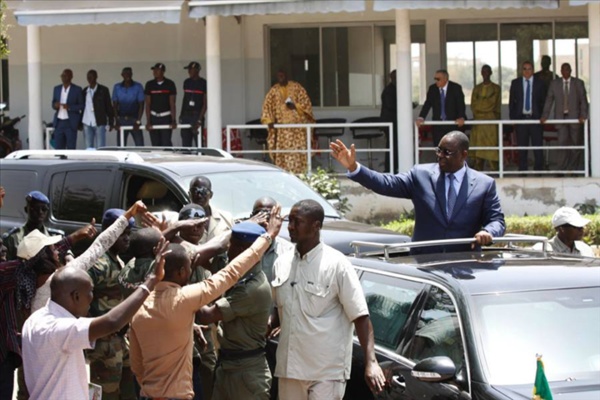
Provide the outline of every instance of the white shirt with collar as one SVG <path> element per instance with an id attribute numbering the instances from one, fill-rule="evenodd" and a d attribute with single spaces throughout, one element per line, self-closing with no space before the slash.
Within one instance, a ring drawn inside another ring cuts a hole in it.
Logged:
<path id="1" fill-rule="evenodd" d="M 87 399 L 89 395 L 86 365 L 83 350 L 93 348 L 95 344 L 89 340 L 89 329 L 93 318 L 77 318 L 59 304 L 49 300 L 46 306 L 35 312 L 27 319 L 23 327 L 22 350 L 25 379 L 29 393 L 31 399 L 57 400 L 72 399 Z"/>
<path id="2" fill-rule="evenodd" d="M 70 89 L 71 85 L 70 85 L 66 88 L 63 86 L 61 86 L 61 92 L 59 109 L 58 111 L 57 118 L 61 120 L 65 120 L 69 119 L 69 117 L 67 109 L 62 106 L 62 104 L 67 104 L 68 96 Z"/>
<path id="3" fill-rule="evenodd" d="M 529 79 L 530 91 L 529 98 L 530 96 L 529 102 L 531 109 L 527 110 L 526 111 L 525 105 L 526 107 L 527 87 L 527 79 L 524 77 L 522 77 L 523 87 L 523 111 L 522 109 L 523 114 L 528 115 L 532 114 L 533 102 L 533 86 L 534 76 L 532 75 Z"/>
<path id="4" fill-rule="evenodd" d="M 97 125 L 94 110 L 93 97 L 95 93 L 98 88 L 98 84 L 95 88 L 88 87 L 86 96 L 85 107 L 83 115 L 82 123 L 86 125 L 94 127 Z"/>

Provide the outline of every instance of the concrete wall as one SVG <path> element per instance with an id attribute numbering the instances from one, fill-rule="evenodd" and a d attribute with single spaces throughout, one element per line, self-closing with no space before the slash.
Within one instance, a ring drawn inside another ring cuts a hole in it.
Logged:
<path id="1" fill-rule="evenodd" d="M 600 179 L 595 178 L 579 179 L 533 178 L 506 178 L 496 180 L 498 195 L 500 199 L 503 211 L 506 216 L 515 215 L 536 215 L 551 214 L 558 208 L 562 206 L 573 206 L 578 203 L 600 205 Z M 348 219 L 364 222 L 387 222 L 397 219 L 399 215 L 412 210 L 413 206 L 410 200 L 387 197 L 378 195 L 347 179 L 342 179 L 342 194 L 347 197 L 352 208 L 346 215 Z"/>

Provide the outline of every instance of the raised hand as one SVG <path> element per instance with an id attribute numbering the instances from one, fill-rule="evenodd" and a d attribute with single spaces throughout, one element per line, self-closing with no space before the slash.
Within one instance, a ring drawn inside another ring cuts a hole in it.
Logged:
<path id="1" fill-rule="evenodd" d="M 169 241 L 166 241 L 162 236 L 158 243 L 153 249 L 155 256 L 155 265 L 153 273 L 148 278 L 156 283 L 160 281 L 164 278 L 165 273 L 164 268 L 165 260 L 165 256 L 172 251 L 167 249 L 169 245 Z"/>
<path id="2" fill-rule="evenodd" d="M 147 208 L 145 204 L 140 200 L 138 200 L 126 211 L 125 216 L 128 219 L 135 216 L 139 214 L 147 211 Z"/>
<path id="3" fill-rule="evenodd" d="M 79 229 L 69 236 L 73 242 L 77 242 L 86 239 L 90 239 L 94 238 L 97 233 L 95 226 L 95 222 L 96 224 L 95 218 L 92 218 L 91 223 Z"/>
<path id="4" fill-rule="evenodd" d="M 344 143 L 338 139 L 334 142 L 330 142 L 330 148 L 333 156 L 340 164 L 351 172 L 357 168 L 356 159 L 356 152 L 354 144 L 352 144 L 349 150 Z"/>
<path id="5" fill-rule="evenodd" d="M 282 224 L 283 218 L 280 214 L 281 210 L 281 205 L 277 204 L 272 208 L 270 216 L 269 221 L 266 228 L 267 232 L 271 237 L 274 240 L 279 233 Z"/>

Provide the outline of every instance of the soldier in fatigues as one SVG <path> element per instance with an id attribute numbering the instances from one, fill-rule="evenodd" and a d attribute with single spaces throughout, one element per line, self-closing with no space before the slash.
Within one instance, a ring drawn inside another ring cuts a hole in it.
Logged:
<path id="1" fill-rule="evenodd" d="M 213 390 L 213 400 L 251 400 L 255 399 L 268 400 L 270 396 L 271 376 L 265 355 L 267 324 L 272 304 L 271 289 L 259 262 L 231 289 L 212 306 L 204 306 L 198 314 L 202 323 L 222 321 L 222 329 L 219 333 L 220 346 L 218 363 L 215 373 L 215 382 Z M 232 227 L 232 234 L 228 256 L 232 259 L 249 247 L 265 230 L 259 225 L 252 222 L 243 222 Z"/>
<path id="2" fill-rule="evenodd" d="M 158 230 L 153 228 L 144 228 L 136 231 L 131 234 L 129 252 L 133 257 L 125 266 L 119 274 L 118 280 L 125 297 L 128 297 L 138 286 L 144 282 L 149 273 L 153 271 L 155 258 L 154 249 L 158 244 L 162 236 Z"/>
<path id="3" fill-rule="evenodd" d="M 128 343 L 125 338 L 126 329 L 98 340 L 94 349 L 87 352 L 87 357 L 90 363 L 90 376 L 91 382 L 102 386 L 102 400 L 123 400 L 136 399 L 132 372 L 130 368 Z M 125 252 L 129 246 L 129 234 L 134 222 L 132 217 L 129 226 L 115 243 L 96 263 L 88 272 L 94 284 L 93 292 L 94 296 L 90 308 L 91 317 L 98 317 L 105 314 L 123 301 L 123 295 L 117 278 L 124 266 L 118 254 Z M 103 214 L 102 225 L 103 230 L 111 225 L 126 211 L 119 209 L 109 209 Z"/>

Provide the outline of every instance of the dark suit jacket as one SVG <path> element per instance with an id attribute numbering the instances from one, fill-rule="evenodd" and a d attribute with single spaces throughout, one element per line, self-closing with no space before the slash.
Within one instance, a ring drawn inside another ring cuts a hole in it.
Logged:
<path id="1" fill-rule="evenodd" d="M 523 81 L 522 76 L 511 81 L 509 100 L 509 109 L 510 119 L 523 119 L 524 96 L 523 89 Z M 534 76 L 532 88 L 532 119 L 540 119 L 542 115 L 546 93 L 546 88 L 544 82 L 540 79 L 535 79 Z"/>
<path id="2" fill-rule="evenodd" d="M 69 123 L 73 130 L 77 131 L 81 118 L 81 112 L 84 106 L 81 87 L 71 83 L 66 103 L 68 106 Z M 51 104 L 54 109 L 55 102 L 60 102 L 63 85 L 62 84 L 54 87 L 52 103 Z M 56 127 L 58 118 L 58 110 L 56 110 L 54 116 L 53 123 Z"/>
<path id="3" fill-rule="evenodd" d="M 569 86 L 568 111 L 568 119 L 588 118 L 588 106 L 586 89 L 583 81 L 575 77 L 571 77 Z M 544 105 L 542 117 L 548 118 L 554 102 L 554 119 L 564 119 L 563 103 L 564 91 L 564 83 L 562 77 L 551 81 Z"/>
<path id="4" fill-rule="evenodd" d="M 396 85 L 391 83 L 386 86 L 381 95 L 381 100 L 382 104 L 380 117 L 383 122 L 388 122 L 397 123 L 397 96 Z"/>
<path id="5" fill-rule="evenodd" d="M 460 85 L 449 80 L 445 99 L 445 104 L 446 120 L 450 121 L 454 121 L 459 118 L 466 118 L 466 109 L 464 97 L 464 94 Z M 425 119 L 431 108 L 433 108 L 432 120 L 437 121 L 441 120 L 441 112 L 440 89 L 433 83 L 428 90 L 426 100 L 419 115 L 421 118 Z"/>
<path id="6" fill-rule="evenodd" d="M 415 224 L 413 241 L 464 238 L 472 238 L 478 232 L 483 229 L 495 237 L 501 237 L 505 231 L 504 217 L 496 191 L 495 181 L 486 175 L 467 167 L 466 173 L 451 217 L 446 216 L 445 174 L 441 173 L 438 164 L 421 164 L 413 167 L 410 171 L 396 175 L 375 172 L 362 165 L 359 172 L 351 179 L 381 195 L 412 199 L 415 212 Z M 412 249 L 410 253 L 415 254 L 455 251 L 470 251 L 470 245 L 462 246 L 430 247 Z"/>
<path id="7" fill-rule="evenodd" d="M 97 126 L 113 125 L 114 117 L 114 111 L 111 100 L 109 89 L 105 86 L 98 84 L 93 96 L 94 113 Z M 84 89 L 83 90 L 84 108 L 82 114 L 85 112 L 85 101 L 89 87 L 89 86 Z"/>

